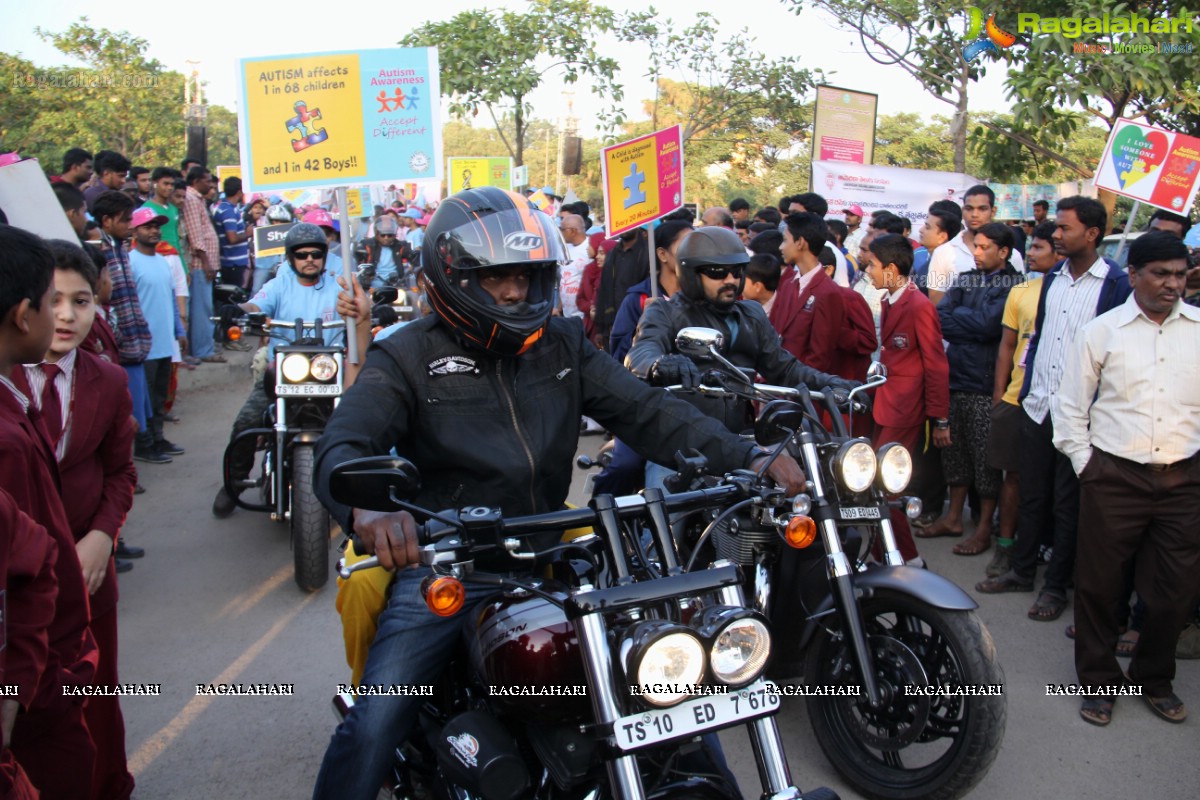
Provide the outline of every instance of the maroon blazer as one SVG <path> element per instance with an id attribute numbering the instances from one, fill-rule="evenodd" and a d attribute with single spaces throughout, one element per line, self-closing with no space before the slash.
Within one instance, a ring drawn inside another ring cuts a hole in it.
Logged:
<path id="1" fill-rule="evenodd" d="M 794 269 L 788 282 L 781 279 L 771 314 L 778 322 L 775 327 L 780 333 L 783 347 L 804 364 L 824 372 L 836 373 L 839 365 L 839 345 L 846 322 L 845 297 L 841 289 L 818 265 L 817 272 L 803 292 L 798 294 L 799 275 Z"/>
<path id="2" fill-rule="evenodd" d="M 888 368 L 887 382 L 878 389 L 873 405 L 876 424 L 892 427 L 910 427 L 923 424 L 927 418 L 947 418 L 949 413 L 949 368 L 936 309 L 929 299 L 910 283 L 894 306 L 884 298 L 881 321 L 882 363 Z"/>
<path id="3" fill-rule="evenodd" d="M 59 492 L 59 478 L 56 460 L 48 442 L 44 426 L 26 414 L 8 389 L 0 386 L 0 484 L 33 520 L 44 526 L 57 545 L 54 569 L 58 584 L 58 596 L 53 619 L 48 630 L 50 647 L 46 668 L 33 702 L 33 707 L 50 707 L 62 702 L 62 684 L 81 685 L 93 681 L 98 655 L 94 638 L 88 628 L 90 621 L 90 604 L 69 524 Z M 18 365 L 15 373 L 24 373 Z"/>
<path id="4" fill-rule="evenodd" d="M 12 496 L 0 487 L 0 578 L 3 582 L 5 618 L 0 630 L 0 684 L 17 686 L 17 701 L 28 709 L 46 666 L 49 646 L 47 632 L 54 616 L 57 588 L 53 567 L 57 554 L 57 545 L 44 528 L 20 510 Z M 0 778 L 0 797 L 6 795 Z"/>
<path id="5" fill-rule="evenodd" d="M 123 368 L 80 349 L 76 353 L 74 380 L 75 402 L 71 412 L 67 449 L 58 465 L 64 502 L 72 535 L 76 543 L 91 530 L 100 529 L 115 540 L 132 505 L 137 476 L 132 460 L 133 429 L 131 399 L 127 384 L 128 378 Z M 118 595 L 115 562 L 111 558 L 104 582 L 90 598 L 93 617 L 108 612 L 116 606 Z M 30 392 L 21 368 L 14 373 L 14 382 L 27 396 Z"/>
<path id="6" fill-rule="evenodd" d="M 118 348 L 115 335 L 111 327 L 98 310 L 91 330 L 81 345 L 79 349 L 101 357 L 105 361 L 119 365 Z"/>

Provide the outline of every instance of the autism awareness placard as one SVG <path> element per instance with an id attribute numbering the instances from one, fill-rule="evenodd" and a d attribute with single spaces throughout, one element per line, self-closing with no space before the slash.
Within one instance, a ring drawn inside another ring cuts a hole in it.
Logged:
<path id="1" fill-rule="evenodd" d="M 1094 185 L 1178 214 L 1188 215 L 1200 183 L 1200 139 L 1121 118 L 1114 128 L 1096 174 Z"/>
<path id="2" fill-rule="evenodd" d="M 675 126 L 603 149 L 601 159 L 607 236 L 614 236 L 665 216 L 683 206 L 683 152 L 680 125 Z"/>
<path id="3" fill-rule="evenodd" d="M 274 191 L 297 188 L 441 178 L 442 142 L 440 125 L 438 55 L 436 48 L 394 48 L 390 49 L 252 58 L 240 61 L 241 104 L 239 130 L 243 183 L 249 191 Z"/>

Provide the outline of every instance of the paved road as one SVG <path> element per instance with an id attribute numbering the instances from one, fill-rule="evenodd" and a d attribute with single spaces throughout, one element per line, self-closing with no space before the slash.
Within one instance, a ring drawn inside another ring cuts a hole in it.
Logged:
<path id="1" fill-rule="evenodd" d="M 225 521 L 209 515 L 228 427 L 250 386 L 248 377 L 230 385 L 184 390 L 176 406 L 183 423 L 169 426 L 168 436 L 189 449 L 171 465 L 143 465 L 142 480 L 148 491 L 138 498 L 126 528 L 127 540 L 149 552 L 121 581 L 121 678 L 126 682 L 162 684 L 162 696 L 126 698 L 127 745 L 141 800 L 164 798 L 296 798 L 308 796 L 334 723 L 329 702 L 337 684 L 347 680 L 332 581 L 324 590 L 307 596 L 295 587 L 286 530 L 259 514 L 240 511 Z M 1096 729 L 1079 720 L 1077 699 L 1045 697 L 1045 683 L 1074 681 L 1071 645 L 1062 633 L 1067 620 L 1045 625 L 1024 618 L 1030 595 L 982 597 L 980 613 L 994 636 L 1006 678 L 1008 727 L 1000 757 L 971 797 L 992 800 L 1050 795 L 1071 798 L 1143 798 L 1175 800 L 1200 796 L 1200 661 L 1180 662 L 1177 692 L 1192 705 L 1193 718 L 1180 727 L 1158 720 L 1133 697 L 1119 702 L 1110 728 Z M 853 799 L 818 750 L 800 701 L 787 700 L 780 720 L 795 780 L 804 788 L 828 784 Z M 933 566 L 963 586 L 972 586 L 982 572 L 985 557 L 970 559 L 950 555 L 951 541 L 942 539 L 922 548 Z M 295 684 L 294 697 L 197 697 L 196 685 L 218 682 Z M 742 735 L 724 736 L 728 756 L 748 797 L 757 796 L 757 778 Z"/>

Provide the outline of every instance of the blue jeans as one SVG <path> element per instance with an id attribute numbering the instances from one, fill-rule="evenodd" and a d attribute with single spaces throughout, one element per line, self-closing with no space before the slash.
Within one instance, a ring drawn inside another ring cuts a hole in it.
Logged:
<path id="1" fill-rule="evenodd" d="M 192 269 L 189 302 L 189 323 L 188 339 L 190 355 L 196 358 L 204 358 L 212 355 L 215 349 L 213 336 L 214 324 L 210 319 L 213 314 L 213 299 L 212 284 L 203 269 Z"/>
<path id="2" fill-rule="evenodd" d="M 452 658 L 463 635 L 463 624 L 472 619 L 480 605 L 493 599 L 498 592 L 468 584 L 467 600 L 462 611 L 449 619 L 434 615 L 425 605 L 419 593 L 420 582 L 432 572 L 425 567 L 401 570 L 395 579 L 387 606 L 379 618 L 377 635 L 370 649 L 362 680 L 363 685 L 432 685 Z M 417 696 L 385 696 L 358 697 L 348 716 L 336 729 L 321 766 L 313 796 L 315 800 L 373 800 L 390 773 L 394 749 L 407 738 L 416 723 L 420 706 L 428 699 Z"/>
<path id="3" fill-rule="evenodd" d="M 153 414 L 149 391 L 143 363 L 136 364 L 123 364 L 128 380 L 128 387 L 132 402 L 132 411 L 139 428 L 138 437 L 148 433 L 147 421 Z"/>

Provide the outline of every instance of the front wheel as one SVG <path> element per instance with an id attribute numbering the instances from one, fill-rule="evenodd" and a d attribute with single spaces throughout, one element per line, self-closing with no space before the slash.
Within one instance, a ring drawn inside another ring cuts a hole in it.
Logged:
<path id="1" fill-rule="evenodd" d="M 314 456 L 313 447 L 297 445 L 292 453 L 292 476 L 290 514 L 292 546 L 294 555 L 295 579 L 300 588 L 309 592 L 318 590 L 327 582 L 329 573 L 330 523 L 329 514 L 316 496 L 313 488 Z"/>
<path id="2" fill-rule="evenodd" d="M 974 612 L 942 610 L 907 596 L 881 594 L 861 602 L 861 611 L 884 702 L 873 709 L 865 696 L 812 695 L 807 698 L 807 708 L 817 741 L 838 772 L 860 793 L 873 798 L 944 799 L 963 797 L 987 772 L 998 753 L 1006 722 L 1006 703 L 1003 693 L 1003 672 L 997 662 L 994 641 Z M 805 665 L 806 684 L 813 687 L 859 686 L 848 643 L 836 623 L 820 631 L 809 647 Z"/>

